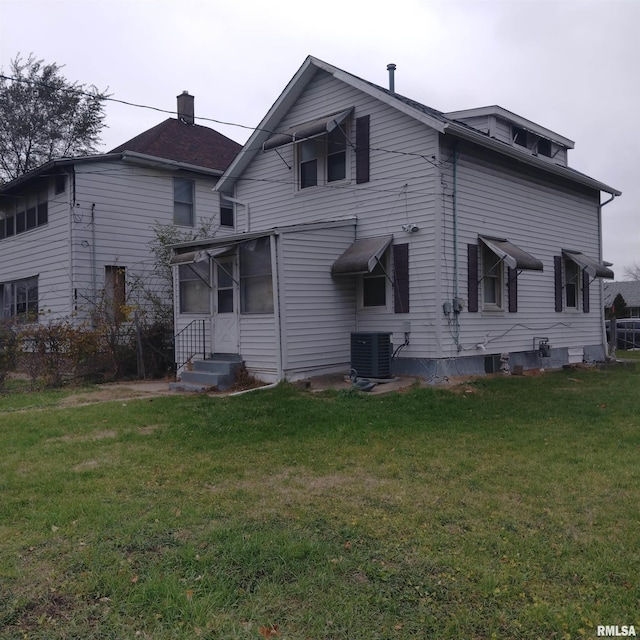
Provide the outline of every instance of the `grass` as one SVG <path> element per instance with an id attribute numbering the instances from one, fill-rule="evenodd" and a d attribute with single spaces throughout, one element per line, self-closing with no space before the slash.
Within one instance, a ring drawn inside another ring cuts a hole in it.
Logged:
<path id="1" fill-rule="evenodd" d="M 0 639 L 223 638 L 344 639 L 377 638 L 595 638 L 597 624 L 640 625 L 640 543 L 638 502 L 640 435 L 640 374 L 634 365 L 602 371 L 560 371 L 533 378 L 486 378 L 453 390 L 414 388 L 407 393 L 378 396 L 329 392 L 314 395 L 287 386 L 231 398 L 192 396 L 33 411 L 0 411 Z"/>

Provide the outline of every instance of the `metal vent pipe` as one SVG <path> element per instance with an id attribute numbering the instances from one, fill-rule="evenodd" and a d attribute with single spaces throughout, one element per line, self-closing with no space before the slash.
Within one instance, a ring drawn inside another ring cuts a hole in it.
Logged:
<path id="1" fill-rule="evenodd" d="M 392 63 L 391 63 L 387 65 L 387 69 L 389 73 L 389 91 L 393 93 L 395 92 L 395 84 L 394 73 L 396 69 L 396 65 Z"/>

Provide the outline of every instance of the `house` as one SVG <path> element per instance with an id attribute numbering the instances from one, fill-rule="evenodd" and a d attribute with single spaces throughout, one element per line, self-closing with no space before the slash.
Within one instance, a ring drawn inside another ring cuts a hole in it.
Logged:
<path id="1" fill-rule="evenodd" d="M 218 197 L 211 190 L 241 146 L 212 129 L 194 124 L 194 98 L 184 91 L 177 99 L 177 118 L 171 118 L 107 153 L 93 156 L 56 159 L 0 187 L 0 320 L 23 321 L 81 317 L 98 303 L 102 292 L 122 305 L 128 296 L 128 289 L 142 278 L 150 278 L 155 264 L 148 244 L 154 235 L 153 227 L 156 222 L 173 224 L 185 231 L 192 230 L 199 220 L 219 215 Z M 216 225 L 225 225 L 218 217 Z"/>
<path id="2" fill-rule="evenodd" d="M 611 310 L 615 299 L 619 293 L 622 296 L 627 306 L 627 317 L 634 318 L 640 318 L 640 281 L 627 281 L 623 282 L 606 282 L 604 286 L 604 303 L 605 313 Z"/>
<path id="3" fill-rule="evenodd" d="M 601 209 L 621 192 L 568 167 L 569 139 L 498 106 L 443 113 L 309 56 L 216 185 L 222 203 L 233 207 L 233 224 L 204 241 L 182 243 L 174 247 L 176 327 L 184 333 L 202 331 L 201 349 L 190 351 L 179 345 L 178 364 L 223 354 L 243 360 L 249 372 L 265 381 L 293 380 L 356 368 L 359 375 L 383 378 L 400 372 L 425 377 L 483 373 L 517 365 L 527 368 L 605 359 L 602 279 L 614 277 L 601 255 Z M 204 296 L 193 295 L 195 285 Z"/>

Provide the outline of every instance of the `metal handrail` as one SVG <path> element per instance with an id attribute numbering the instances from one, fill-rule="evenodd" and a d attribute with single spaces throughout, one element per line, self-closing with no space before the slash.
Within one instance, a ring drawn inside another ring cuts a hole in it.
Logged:
<path id="1" fill-rule="evenodd" d="M 201 354 L 203 359 L 206 359 L 206 348 L 205 319 L 201 320 L 194 320 L 190 323 L 174 336 L 174 340 L 176 359 L 176 371 L 184 366 L 195 356 Z M 183 362 L 178 363 L 177 358 L 178 353 L 188 354 Z"/>

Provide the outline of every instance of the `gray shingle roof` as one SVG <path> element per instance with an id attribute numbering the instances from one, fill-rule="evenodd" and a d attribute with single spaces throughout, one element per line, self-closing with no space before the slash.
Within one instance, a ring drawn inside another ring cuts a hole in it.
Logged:
<path id="1" fill-rule="evenodd" d="M 628 307 L 640 307 L 640 281 L 628 281 L 624 282 L 604 282 L 604 299 L 605 307 L 610 307 L 618 293 L 620 293 L 624 299 Z"/>

